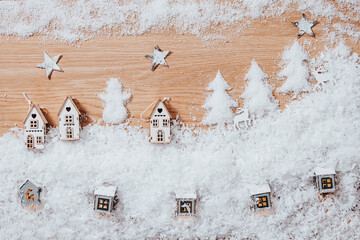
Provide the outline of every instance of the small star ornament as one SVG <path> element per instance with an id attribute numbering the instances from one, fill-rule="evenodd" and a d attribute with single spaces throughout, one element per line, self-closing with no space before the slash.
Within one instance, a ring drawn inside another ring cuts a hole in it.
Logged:
<path id="1" fill-rule="evenodd" d="M 52 58 L 45 52 L 44 53 L 44 57 L 45 61 L 37 66 L 37 67 L 41 68 L 46 69 L 46 74 L 49 80 L 51 76 L 51 75 L 53 71 L 58 71 L 63 72 L 63 71 L 57 64 L 59 60 L 62 55 L 58 55 Z"/>
<path id="2" fill-rule="evenodd" d="M 154 71 L 157 67 L 158 65 L 162 65 L 168 67 L 168 65 L 165 60 L 165 59 L 170 52 L 171 51 L 161 51 L 161 50 L 157 44 L 154 48 L 154 50 L 153 54 L 145 55 L 145 57 L 151 60 L 152 60 L 152 69 L 150 70 Z"/>
<path id="3" fill-rule="evenodd" d="M 311 36 L 314 37 L 316 37 L 315 36 L 311 28 L 316 24 L 319 22 L 317 20 L 313 21 L 308 21 L 304 13 L 302 16 L 302 19 L 298 22 L 292 22 L 299 30 L 298 34 L 298 38 L 299 38 L 306 33 Z"/>

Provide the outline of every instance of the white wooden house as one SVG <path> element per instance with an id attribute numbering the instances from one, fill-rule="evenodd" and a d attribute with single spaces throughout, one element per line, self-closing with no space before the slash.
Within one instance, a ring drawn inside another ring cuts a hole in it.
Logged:
<path id="1" fill-rule="evenodd" d="M 59 121 L 59 128 L 60 140 L 68 141 L 79 140 L 80 136 L 79 137 L 80 127 L 80 112 L 73 100 L 71 96 L 67 96 L 69 97 L 66 97 L 63 104 L 58 113 Z"/>
<path id="2" fill-rule="evenodd" d="M 153 143 L 170 143 L 171 138 L 170 131 L 170 121 L 171 117 L 169 112 L 162 100 L 158 100 L 150 116 L 150 142 Z"/>
<path id="3" fill-rule="evenodd" d="M 20 186 L 20 193 L 21 203 L 25 206 L 39 205 L 40 203 L 40 187 L 36 186 L 35 184 L 28 180 Z"/>
<path id="4" fill-rule="evenodd" d="M 111 213 L 114 208 L 114 203 L 116 195 L 117 187 L 115 186 L 101 186 L 94 191 L 95 199 L 95 205 L 94 207 L 95 211 L 100 212 L 107 213 Z"/>
<path id="5" fill-rule="evenodd" d="M 271 201 L 270 194 L 271 192 L 269 184 L 254 184 L 250 186 L 250 191 L 253 201 L 253 207 L 256 212 L 267 210 L 271 209 Z"/>
<path id="6" fill-rule="evenodd" d="M 25 136 L 24 134 L 26 147 L 29 149 L 44 149 L 45 137 L 47 129 L 47 126 L 48 122 L 43 114 L 43 113 L 38 105 L 31 105 L 28 114 L 23 123 L 24 123 L 25 129 Z"/>
<path id="7" fill-rule="evenodd" d="M 320 193 L 325 193 L 334 192 L 335 190 L 335 170 L 328 168 L 321 168 L 317 167 L 319 168 L 315 168 L 315 179 L 316 187 Z"/>
<path id="8" fill-rule="evenodd" d="M 196 192 L 192 192 L 188 193 L 177 193 L 176 196 L 176 204 L 177 202 L 176 215 L 179 216 L 185 217 L 188 216 L 195 216 L 196 212 L 196 205 L 197 197 Z"/>

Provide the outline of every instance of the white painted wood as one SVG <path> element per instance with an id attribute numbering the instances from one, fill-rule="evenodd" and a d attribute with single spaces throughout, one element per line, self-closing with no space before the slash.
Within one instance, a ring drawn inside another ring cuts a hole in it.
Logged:
<path id="1" fill-rule="evenodd" d="M 45 141 L 46 130 L 46 126 L 47 122 L 39 107 L 31 106 L 30 110 L 24 122 L 24 128 L 25 126 L 24 135 L 25 144 L 28 149 L 44 149 Z M 35 121 L 37 123 L 34 125 Z"/>
<path id="2" fill-rule="evenodd" d="M 169 112 L 164 104 L 161 100 L 159 100 L 154 108 L 152 113 L 150 117 L 150 142 L 153 143 L 170 143 L 171 139 L 170 130 L 170 116 Z"/>
<path id="3" fill-rule="evenodd" d="M 70 98 L 71 97 L 67 97 L 62 107 L 59 112 L 59 136 L 60 140 L 66 141 L 70 141 L 79 140 L 80 138 L 80 120 L 79 111 L 76 106 Z"/>

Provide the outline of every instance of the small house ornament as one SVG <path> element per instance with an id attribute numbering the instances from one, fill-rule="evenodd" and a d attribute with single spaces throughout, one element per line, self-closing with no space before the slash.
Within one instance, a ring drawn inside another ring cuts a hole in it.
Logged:
<path id="1" fill-rule="evenodd" d="M 39 205 L 40 203 L 40 187 L 36 186 L 35 184 L 28 180 L 20 187 L 20 196 L 22 205 L 27 206 Z"/>
<path id="2" fill-rule="evenodd" d="M 191 193 L 182 193 L 176 194 L 176 200 L 177 206 L 176 215 L 179 216 L 194 216 L 196 213 L 196 205 L 197 197 L 195 192 Z"/>
<path id="3" fill-rule="evenodd" d="M 45 135 L 47 130 L 47 126 L 48 122 L 43 114 L 43 113 L 38 105 L 32 105 L 34 104 L 30 105 L 30 109 L 27 116 L 24 121 L 25 131 L 25 143 L 27 148 L 30 149 L 44 149 Z"/>
<path id="4" fill-rule="evenodd" d="M 315 168 L 315 185 L 319 192 L 319 193 L 323 194 L 324 193 L 335 192 L 335 170 L 328 168 Z"/>
<path id="5" fill-rule="evenodd" d="M 95 211 L 105 213 L 110 213 L 113 211 L 117 188 L 116 186 L 101 186 L 94 191 L 95 199 L 95 205 L 94 207 Z"/>
<path id="6" fill-rule="evenodd" d="M 168 110 L 165 105 L 163 101 L 159 100 L 158 100 L 151 114 L 150 119 L 150 142 L 153 143 L 170 143 L 171 136 L 170 133 L 170 120 L 171 118 Z"/>
<path id="7" fill-rule="evenodd" d="M 63 104 L 58 113 L 59 121 L 59 128 L 60 140 L 66 141 L 70 141 L 79 140 L 80 138 L 79 134 L 80 130 L 80 112 L 73 100 L 71 96 L 67 96 L 64 101 Z"/>
<path id="8" fill-rule="evenodd" d="M 271 203 L 270 194 L 271 192 L 269 184 L 253 184 L 250 189 L 250 193 L 251 193 L 254 205 L 253 206 L 254 210 L 257 212 L 271 209 Z"/>

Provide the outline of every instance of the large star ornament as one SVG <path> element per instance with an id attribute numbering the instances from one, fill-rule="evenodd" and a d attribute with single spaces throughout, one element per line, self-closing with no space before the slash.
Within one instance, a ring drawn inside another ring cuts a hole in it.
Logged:
<path id="1" fill-rule="evenodd" d="M 154 71 L 157 67 L 158 65 L 162 65 L 168 67 L 168 65 L 165 60 L 165 59 L 170 52 L 171 51 L 161 51 L 161 50 L 157 44 L 154 48 L 154 50 L 153 54 L 145 55 L 145 57 L 151 60 L 152 60 L 152 69 L 150 70 Z"/>
<path id="2" fill-rule="evenodd" d="M 318 22 L 317 20 L 313 21 L 308 21 L 304 13 L 302 16 L 302 19 L 298 22 L 292 22 L 299 30 L 298 34 L 298 38 L 299 38 L 306 33 L 313 37 L 315 36 L 311 28 Z"/>
<path id="3" fill-rule="evenodd" d="M 44 57 L 45 61 L 37 66 L 37 67 L 41 68 L 46 69 L 46 74 L 49 80 L 51 76 L 51 75 L 54 70 L 57 71 L 63 72 L 63 71 L 57 64 L 61 56 L 62 55 L 58 55 L 52 58 L 45 52 L 44 53 Z"/>

